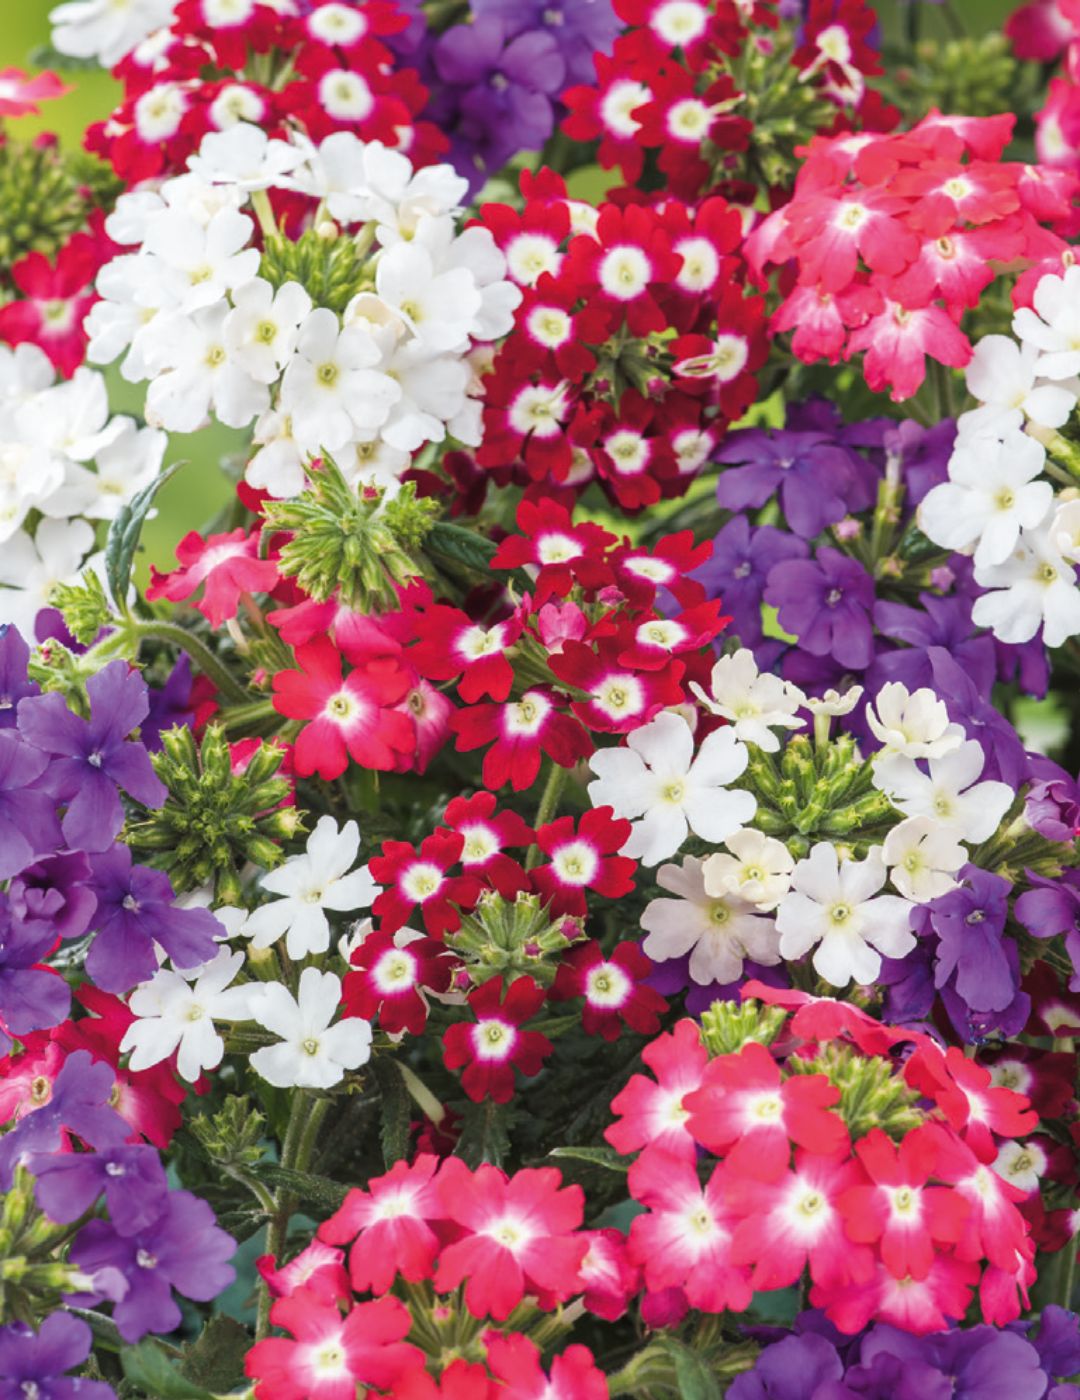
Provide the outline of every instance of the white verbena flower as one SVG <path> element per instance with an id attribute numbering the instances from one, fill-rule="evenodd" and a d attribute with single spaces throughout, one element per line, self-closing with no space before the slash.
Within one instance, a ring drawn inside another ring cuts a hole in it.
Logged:
<path id="1" fill-rule="evenodd" d="M 369 1021 L 351 1017 L 332 1025 L 341 997 L 341 981 L 335 974 L 308 967 L 301 974 L 297 999 L 280 983 L 260 984 L 258 996 L 253 996 L 251 1008 L 253 1019 L 280 1038 L 280 1043 L 256 1051 L 249 1060 L 253 1069 L 273 1086 L 327 1089 L 341 1082 L 347 1070 L 355 1070 L 370 1058 L 372 1031 Z"/>
<path id="2" fill-rule="evenodd" d="M 263 278 L 255 278 L 233 290 L 232 296 L 233 309 L 224 323 L 224 343 L 230 358 L 257 381 L 268 385 L 274 382 L 288 363 L 296 344 L 300 326 L 312 309 L 311 297 L 300 283 L 289 281 L 276 290 Z"/>
<path id="3" fill-rule="evenodd" d="M 208 133 L 203 137 L 198 152 L 188 158 L 188 168 L 206 183 L 229 185 L 247 192 L 266 189 L 279 184 L 282 176 L 293 170 L 303 158 L 303 152 L 292 143 L 269 137 L 260 127 L 250 122 L 240 121 L 228 126 L 226 130 Z"/>
<path id="4" fill-rule="evenodd" d="M 752 794 L 726 787 L 745 770 L 749 754 L 728 727 L 709 734 L 694 757 L 694 736 L 683 716 L 667 711 L 627 735 L 627 747 L 598 750 L 589 761 L 597 780 L 587 786 L 593 806 L 611 805 L 616 815 L 637 820 L 622 851 L 652 866 L 677 852 L 690 832 L 717 844 L 752 819 L 757 802 Z"/>
<path id="5" fill-rule="evenodd" d="M 916 762 L 900 755 L 891 755 L 874 764 L 873 785 L 886 794 L 894 805 L 908 817 L 924 816 L 933 820 L 955 839 L 970 843 L 981 843 L 992 835 L 1012 803 L 1014 794 L 1010 785 L 995 781 L 978 782 L 986 763 L 982 747 L 977 741 L 967 740 L 948 753 L 929 760 L 929 774 L 923 772 Z"/>
<path id="6" fill-rule="evenodd" d="M 224 326 L 230 307 L 224 302 L 195 312 L 193 316 L 156 317 L 152 325 L 155 335 L 153 353 L 156 376 L 147 388 L 146 416 L 149 423 L 175 432 L 190 433 L 207 423 L 211 408 L 223 425 L 243 429 L 269 405 L 269 390 L 230 358 L 225 345 Z"/>
<path id="7" fill-rule="evenodd" d="M 349 820 L 340 831 L 333 816 L 322 816 L 307 840 L 306 851 L 259 878 L 260 888 L 282 897 L 253 911 L 242 929 L 256 948 L 268 948 L 285 933 L 288 956 L 296 961 L 330 947 L 330 926 L 325 911 L 346 912 L 370 907 L 379 890 L 366 865 L 352 871 L 361 844 L 357 823 Z"/>
<path id="8" fill-rule="evenodd" d="M 1006 335 L 987 335 L 975 345 L 972 358 L 965 371 L 968 390 L 982 406 L 962 415 L 958 423 L 961 438 L 969 432 L 1008 423 L 1017 410 L 1036 423 L 1053 428 L 1061 427 L 1069 418 L 1076 404 L 1076 395 L 1070 388 L 1050 383 L 1039 383 L 1037 373 L 1038 349 L 1032 344 L 1019 345 Z"/>
<path id="9" fill-rule="evenodd" d="M 718 896 L 706 892 L 702 860 L 688 856 L 681 866 L 667 863 L 659 868 L 656 882 L 678 898 L 651 900 L 640 920 L 648 935 L 641 946 L 647 955 L 658 962 L 690 954 L 689 974 L 700 985 L 733 983 L 741 976 L 746 958 L 770 966 L 780 962 L 777 931 L 774 921 L 753 904 L 730 891 Z"/>
<path id="10" fill-rule="evenodd" d="M 807 858 L 795 864 L 791 890 L 777 909 L 776 924 L 781 935 L 779 949 L 784 959 L 796 959 L 814 948 L 813 967 L 832 986 L 843 987 L 853 980 L 860 985 L 872 984 L 881 970 L 881 956 L 902 957 L 916 945 L 908 924 L 913 905 L 899 896 L 878 894 L 886 883 L 887 871 L 881 846 L 872 847 L 863 861 L 840 861 L 834 845 L 823 841 L 812 848 Z"/>
<path id="11" fill-rule="evenodd" d="M 1070 379 L 1080 373 L 1080 266 L 1073 265 L 1059 275 L 1049 274 L 1040 279 L 1033 294 L 1033 308 L 1022 307 L 1014 313 L 1012 329 L 1021 341 L 1041 352 L 1036 365 L 1038 374 L 1056 380 Z"/>
<path id="12" fill-rule="evenodd" d="M 129 1008 L 138 1019 L 127 1028 L 120 1046 L 121 1053 L 131 1052 L 130 1068 L 136 1071 L 148 1069 L 178 1051 L 177 1068 L 182 1078 L 193 1083 L 204 1070 L 216 1069 L 224 1054 L 224 1043 L 214 1021 L 241 1021 L 250 1019 L 249 1003 L 253 992 L 262 984 L 230 986 L 244 962 L 244 954 L 223 949 L 192 978 L 190 969 L 186 975 L 167 969 L 159 970 L 149 981 L 136 987 L 129 999 Z"/>
<path id="13" fill-rule="evenodd" d="M 323 450 L 338 451 L 352 440 L 381 428 L 402 391 L 392 378 L 376 369 L 383 357 L 380 346 L 369 332 L 357 326 L 342 327 L 336 313 L 319 306 L 306 317 L 299 329 L 295 351 L 285 371 L 281 386 L 280 409 L 291 417 L 293 438 L 314 456 Z"/>
<path id="14" fill-rule="evenodd" d="M 943 895 L 957 886 L 956 874 L 968 859 L 967 850 L 955 839 L 955 833 L 939 825 L 933 817 L 921 815 L 907 818 L 888 833 L 881 850 L 893 884 L 905 898 L 917 903 L 925 903 Z"/>
<path id="15" fill-rule="evenodd" d="M 959 724 L 950 722 L 946 705 L 930 688 L 921 688 L 911 693 L 901 682 L 889 682 L 881 687 L 874 701 L 867 704 L 865 714 L 870 730 L 883 746 L 874 756 L 874 762 L 891 753 L 899 753 L 911 759 L 935 757 L 957 747 L 965 739 L 965 732 Z"/>
<path id="16" fill-rule="evenodd" d="M 11 623 L 28 639 L 34 636 L 34 621 L 39 611 L 48 606 L 51 593 L 56 584 L 77 582 L 82 564 L 94 543 L 94 530 L 85 520 L 41 520 L 33 537 L 22 531 L 6 541 L 0 549 L 0 586 L 0 620 L 0 624 Z"/>
<path id="17" fill-rule="evenodd" d="M 1045 462 L 1045 448 L 1024 432 L 1010 432 L 1003 442 L 989 436 L 980 436 L 954 450 L 948 465 L 949 481 L 933 487 L 920 504 L 918 514 L 920 528 L 935 543 L 946 549 L 968 551 L 973 545 L 976 568 L 1002 563 L 1015 547 L 1021 530 L 1036 527 L 1045 516 L 1053 499 L 1053 489 L 1048 481 L 1038 479 Z"/>
<path id="18" fill-rule="evenodd" d="M 725 842 L 727 853 L 720 852 L 709 856 L 703 863 L 703 874 L 706 893 L 714 898 L 733 894 L 762 910 L 774 909 L 790 888 L 794 859 L 785 844 L 752 828 L 746 828 L 729 836 Z"/>
<path id="19" fill-rule="evenodd" d="M 1024 532 L 1017 548 L 1008 560 L 993 567 L 976 570 L 976 582 L 989 591 L 976 598 L 972 614 L 975 625 L 989 629 L 999 640 L 1013 644 L 1022 644 L 1032 639 L 1041 626 L 1045 645 L 1055 648 L 1080 631 L 1080 592 L 1076 585 L 1076 571 L 1060 554 L 1048 520 L 1040 529 Z"/>
<path id="20" fill-rule="evenodd" d="M 803 704 L 813 715 L 830 718 L 843 716 L 853 711 L 864 693 L 864 687 L 854 684 L 842 693 L 830 688 L 820 697 L 804 697 Z"/>
<path id="21" fill-rule="evenodd" d="M 105 69 L 115 65 L 156 29 L 169 24 L 176 0 L 70 0 L 55 7 L 48 16 L 52 27 L 52 44 L 58 52 L 76 58 L 96 59 Z"/>
<path id="22" fill-rule="evenodd" d="M 798 688 L 771 674 L 759 672 L 752 651 L 742 648 L 732 655 L 720 658 L 713 667 L 710 680 L 711 696 L 693 681 L 691 688 L 702 704 L 712 713 L 727 719 L 739 739 L 754 744 L 766 752 L 777 752 L 781 741 L 770 731 L 775 727 L 793 729 L 802 728 L 805 722 L 795 714 L 806 700 Z"/>

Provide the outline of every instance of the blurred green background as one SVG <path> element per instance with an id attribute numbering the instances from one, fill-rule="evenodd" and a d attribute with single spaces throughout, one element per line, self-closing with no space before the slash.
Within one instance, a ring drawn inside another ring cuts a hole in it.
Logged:
<path id="1" fill-rule="evenodd" d="M 174 436 L 167 460 L 187 463 L 160 492 L 157 515 L 144 533 L 145 552 L 139 569 L 144 581 L 150 561 L 165 569 L 172 564 L 174 544 L 187 531 L 205 525 L 228 500 L 233 489 L 219 469 L 222 458 L 239 447 L 241 436 L 216 428 L 187 438 Z M 82 71 L 64 75 L 73 91 L 60 100 L 47 104 L 43 116 L 10 122 L 13 135 L 32 135 L 41 130 L 55 131 L 66 144 L 79 144 L 86 125 L 105 116 L 114 104 L 119 89 L 105 73 Z M 27 68 L 29 55 L 49 39 L 48 15 L 53 0 L 1 0 L 0 69 L 11 66 Z M 943 9 L 932 3 L 920 3 L 918 19 L 921 38 L 946 40 L 959 19 L 969 34 L 976 37 L 999 27 L 1018 0 L 952 0 L 953 27 Z M 877 7 L 888 38 L 896 43 L 904 33 L 911 6 L 903 0 L 887 0 Z M 141 401 L 141 389 L 125 384 L 114 372 L 109 373 L 113 404 L 117 411 L 137 411 Z"/>

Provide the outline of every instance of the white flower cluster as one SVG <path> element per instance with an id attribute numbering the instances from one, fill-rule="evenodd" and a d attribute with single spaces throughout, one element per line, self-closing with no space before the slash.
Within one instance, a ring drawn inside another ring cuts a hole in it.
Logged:
<path id="1" fill-rule="evenodd" d="M 69 0 L 53 8 L 49 15 L 52 31 L 52 45 L 59 53 L 81 59 L 94 59 L 104 67 L 113 67 L 153 32 L 171 23 L 177 0 Z"/>
<path id="2" fill-rule="evenodd" d="M 120 1050 L 131 1053 L 131 1068 L 146 1069 L 176 1054 L 179 1074 L 190 1083 L 221 1062 L 226 1044 L 217 1024 L 255 1023 L 277 1039 L 251 1054 L 251 1067 L 274 1086 L 328 1089 L 369 1059 L 372 1039 L 370 1022 L 354 1016 L 336 1020 L 343 983 L 336 973 L 308 966 L 301 971 L 296 996 L 280 981 L 236 981 L 246 962 L 245 953 L 225 946 L 204 966 L 179 971 L 165 966 L 131 993 L 128 1005 L 136 1018 L 126 1032 Z M 368 907 L 379 891 L 365 866 L 353 871 L 360 843 L 358 825 L 351 820 L 340 830 L 332 817 L 321 817 L 303 852 L 260 879 L 261 888 L 280 897 L 248 914 L 223 908 L 214 912 L 222 925 L 221 943 L 235 937 L 248 937 L 254 950 L 264 949 L 285 935 L 289 957 L 298 960 L 329 950 L 330 928 L 325 911 L 348 912 Z"/>
<path id="3" fill-rule="evenodd" d="M 979 341 L 967 370 L 967 386 L 981 406 L 959 417 L 956 443 L 948 467 L 949 481 L 930 490 L 919 508 L 919 525 L 934 544 L 973 555 L 976 582 L 987 591 L 975 601 L 973 619 L 1005 643 L 1027 643 L 1042 626 L 1045 643 L 1053 648 L 1080 632 L 1080 587 L 1076 578 L 1080 557 L 1080 501 L 1070 489 L 1058 495 L 1043 472 L 1057 470 L 1047 462 L 1046 447 L 1073 415 L 1080 395 L 1080 266 L 1041 278 L 1034 293 L 1034 307 L 1017 310 L 1012 323 L 1018 342 L 997 334 Z"/>
<path id="4" fill-rule="evenodd" d="M 952 890 L 970 856 L 968 847 L 989 840 L 1010 807 L 1014 792 L 1005 782 L 981 781 L 985 763 L 982 747 L 950 720 L 945 704 L 929 688 L 910 692 L 898 681 L 884 685 L 866 709 L 867 724 L 882 746 L 873 757 L 872 781 L 897 811 L 897 825 L 859 861 L 828 841 L 818 842 L 797 862 L 783 843 L 748 826 L 757 811 L 753 794 L 729 787 L 748 767 L 748 744 L 770 754 L 781 747 L 774 730 L 799 728 L 801 708 L 815 716 L 815 743 L 828 742 L 829 717 L 850 712 L 863 694 L 860 688 L 816 702 L 775 676 L 759 673 L 750 651 L 740 650 L 715 664 L 709 694 L 694 686 L 701 707 L 730 721 L 696 746 L 691 724 L 681 712 L 665 711 L 627 736 L 626 747 L 601 749 L 589 761 L 597 779 L 588 786 L 591 801 L 634 823 L 622 852 L 650 866 L 677 854 L 691 834 L 724 850 L 659 866 L 658 886 L 676 897 L 651 900 L 642 917 L 645 952 L 657 962 L 689 956 L 689 978 L 701 985 L 735 983 L 747 959 L 766 967 L 813 952 L 813 967 L 830 985 L 871 984 L 880 974 L 882 957 L 903 957 L 916 943 L 909 926 L 912 909 Z"/>
<path id="5" fill-rule="evenodd" d="M 297 133 L 289 142 L 271 139 L 251 124 L 240 123 L 227 131 L 206 135 L 186 174 L 166 182 L 157 193 L 141 191 L 122 196 L 106 228 L 115 241 L 138 249 L 107 264 L 97 280 L 102 299 L 87 316 L 91 360 L 105 364 L 124 354 L 121 373 L 132 382 L 147 380 L 146 420 L 172 432 L 194 432 L 212 415 L 231 428 L 254 426 L 257 451 L 247 467 L 247 481 L 282 499 L 300 492 L 309 460 L 328 451 L 351 481 L 394 480 L 424 443 L 453 438 L 477 446 L 481 428 L 480 379 L 488 343 L 508 333 L 522 292 L 505 278 L 505 259 L 485 228 L 456 229 L 466 183 L 445 165 L 414 171 L 405 155 L 342 131 L 315 145 Z M 274 234 L 266 189 L 296 191 L 312 199 L 312 230 L 328 245 L 351 239 L 357 289 L 342 313 L 317 305 L 298 280 L 275 285 L 260 275 L 262 256 L 253 243 L 257 216 L 265 232 Z"/>
<path id="6" fill-rule="evenodd" d="M 14 349 L 0 348 L 0 624 L 13 624 L 29 639 L 33 639 L 36 614 L 48 604 L 50 592 L 59 583 L 75 583 L 85 562 L 96 568 L 94 521 L 112 520 L 124 504 L 158 475 L 166 444 L 165 433 L 138 427 L 130 417 L 110 415 L 103 375 L 82 366 L 69 381 L 57 383 L 51 362 L 37 346 L 23 345 Z"/>

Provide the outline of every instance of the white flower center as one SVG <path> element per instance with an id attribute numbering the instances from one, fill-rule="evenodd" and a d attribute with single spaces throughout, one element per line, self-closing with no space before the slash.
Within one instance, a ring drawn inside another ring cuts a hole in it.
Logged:
<path id="1" fill-rule="evenodd" d="M 574 841 L 560 848 L 553 854 L 552 865 L 561 883 L 578 887 L 586 887 L 597 873 L 600 864 L 600 860 L 594 848 L 584 841 Z"/>

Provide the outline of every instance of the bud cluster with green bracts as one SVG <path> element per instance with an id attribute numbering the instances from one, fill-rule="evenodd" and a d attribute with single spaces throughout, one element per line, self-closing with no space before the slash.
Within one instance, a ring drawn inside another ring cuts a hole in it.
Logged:
<path id="1" fill-rule="evenodd" d="M 367 487 L 358 496 L 334 461 L 325 455 L 317 470 L 312 470 L 310 486 L 295 499 L 265 502 L 264 539 L 283 531 L 292 536 L 282 546 L 278 563 L 281 574 L 295 579 L 300 588 L 317 601 L 324 601 L 336 593 L 343 605 L 364 614 L 391 611 L 399 606 L 398 588 L 425 574 L 420 551 L 440 509 L 434 500 L 417 498 L 414 484 L 406 483 L 394 497 L 381 488 Z"/>
<path id="2" fill-rule="evenodd" d="M 327 307 L 340 314 L 357 293 L 374 289 L 374 276 L 370 266 L 368 252 L 356 239 L 339 235 L 335 225 L 321 225 L 316 229 L 307 230 L 295 242 L 278 233 L 265 240 L 259 274 L 277 289 L 289 281 L 299 283 L 307 290 L 314 304 Z"/>
<path id="3" fill-rule="evenodd" d="M 823 1074 L 841 1094 L 836 1108 L 854 1138 L 861 1137 L 877 1126 L 899 1143 L 905 1134 L 919 1125 L 925 1116 L 916 1107 L 919 1096 L 894 1069 L 891 1060 L 866 1055 L 837 1039 L 823 1044 L 813 1059 L 791 1055 L 786 1062 L 789 1071 L 806 1074 Z"/>
<path id="4" fill-rule="evenodd" d="M 871 764 L 861 758 L 855 738 L 844 733 L 826 744 L 816 745 L 805 735 L 795 735 L 786 745 L 778 761 L 757 747 L 751 747 L 748 765 L 738 785 L 752 792 L 759 801 L 754 823 L 763 833 L 785 841 L 795 856 L 805 856 L 815 840 L 844 840 L 860 853 L 883 838 L 899 818 L 888 798 L 873 787 Z"/>
<path id="5" fill-rule="evenodd" d="M 583 919 L 567 916 L 553 918 L 537 894 L 520 893 L 511 901 L 492 890 L 482 895 L 474 911 L 463 916 L 460 929 L 446 934 L 445 942 L 466 962 L 473 983 L 478 985 L 498 975 L 510 981 L 520 975 L 528 975 L 546 988 L 554 981 L 561 953 L 585 937 Z"/>
<path id="6" fill-rule="evenodd" d="M 73 234 L 86 228 L 88 215 L 94 208 L 108 208 L 123 185 L 103 162 L 83 152 L 62 150 L 58 145 L 21 143 L 8 140 L 0 144 L 0 263 L 4 283 L 8 282 L 11 267 L 27 254 L 38 251 L 51 259 Z"/>
<path id="7" fill-rule="evenodd" d="M 113 614 L 102 580 L 93 570 L 86 570 L 77 583 L 57 583 L 50 596 L 50 603 L 61 611 L 65 624 L 79 645 L 89 646 L 110 620 Z"/>
<path id="8" fill-rule="evenodd" d="M 43 1215 L 35 1206 L 33 1178 L 21 1165 L 16 1169 L 13 1187 L 0 1198 L 0 1326 L 14 1321 L 35 1324 L 59 1305 L 63 1295 L 80 1291 L 84 1277 L 77 1267 L 64 1261 L 58 1255 L 73 1233 L 70 1226 L 55 1223 Z"/>
<path id="9" fill-rule="evenodd" d="M 163 750 L 151 756 L 156 773 L 168 789 L 168 798 L 160 810 L 139 809 L 125 828 L 125 838 L 136 858 L 168 873 L 178 894 L 213 881 L 217 903 L 236 904 L 241 898 L 243 866 L 249 862 L 269 870 L 283 859 L 278 842 L 303 830 L 303 816 L 292 806 L 282 806 L 293 790 L 289 779 L 279 773 L 286 751 L 272 743 L 260 742 L 241 771 L 234 770 L 232 752 L 222 729 L 210 725 L 198 747 L 189 727 L 178 726 L 162 734 Z"/>
<path id="10" fill-rule="evenodd" d="M 736 1053 L 752 1041 L 768 1046 L 775 1040 L 786 1020 L 786 1012 L 782 1007 L 768 1006 L 753 999 L 744 1002 L 716 1001 L 703 1011 L 701 1017 L 701 1034 L 703 1042 L 712 1057 Z"/>

